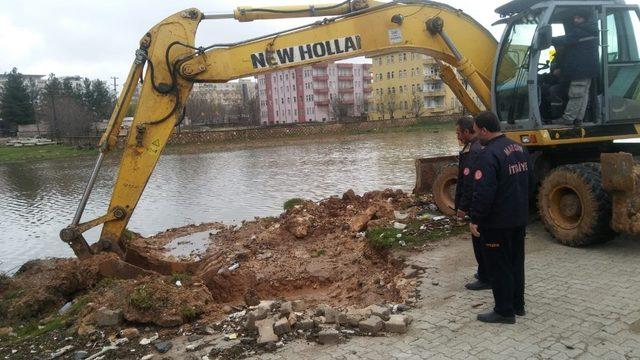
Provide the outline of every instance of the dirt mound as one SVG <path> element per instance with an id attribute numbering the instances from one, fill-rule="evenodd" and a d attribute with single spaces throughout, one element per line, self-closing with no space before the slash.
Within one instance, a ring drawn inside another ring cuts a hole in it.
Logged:
<path id="1" fill-rule="evenodd" d="M 170 276 L 147 276 L 124 280 L 111 279 L 100 266 L 98 257 L 85 262 L 74 259 L 57 259 L 27 263 L 2 291 L 0 310 L 11 319 L 36 318 L 81 295 L 89 303 L 79 316 L 83 324 L 95 323 L 95 313 L 102 309 L 121 311 L 124 319 L 134 323 L 150 323 L 162 326 L 178 325 L 205 314 L 207 318 L 223 317 L 223 308 L 243 308 L 248 298 L 251 303 L 264 299 L 303 300 L 311 305 L 324 304 L 341 307 L 351 306 L 364 307 L 372 304 L 402 303 L 415 289 L 415 279 L 408 279 L 403 271 L 406 267 L 386 249 L 372 246 L 364 231 L 376 228 L 389 228 L 415 221 L 419 213 L 429 210 L 429 204 L 399 190 L 373 191 L 360 196 L 350 190 L 341 197 L 332 197 L 318 202 L 302 201 L 276 218 L 258 218 L 238 226 L 224 226 L 218 223 L 195 225 L 169 230 L 148 239 L 135 234 L 132 243 L 147 254 L 175 262 L 187 259 L 197 260 L 191 271 Z M 176 256 L 170 247 L 176 244 L 188 246 L 196 238 L 203 240 L 205 247 L 196 254 Z M 392 233 L 391 243 L 405 234 L 414 234 L 428 227 L 422 226 Z M 114 254 L 98 255 L 108 260 Z"/>
<path id="2" fill-rule="evenodd" d="M 100 279 L 98 268 L 93 263 L 88 261 L 82 262 L 76 259 L 48 259 L 29 261 L 22 266 L 13 278 L 9 279 L 0 291 L 0 314 L 9 319 L 22 320 L 36 318 L 58 308 L 74 297 L 77 293 L 90 288 Z"/>

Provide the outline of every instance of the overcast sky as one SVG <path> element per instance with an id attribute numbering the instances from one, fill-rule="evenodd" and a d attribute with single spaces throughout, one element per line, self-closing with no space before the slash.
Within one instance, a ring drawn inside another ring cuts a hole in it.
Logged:
<path id="1" fill-rule="evenodd" d="M 162 1 L 144 0 L 130 1 L 126 0 L 94 1 L 67 0 L 63 1 L 39 0 L 26 0 L 18 1 L 0 0 L 3 4 L 0 14 L 0 73 L 7 72 L 13 67 L 26 74 L 45 74 L 54 73 L 59 76 L 77 75 L 106 80 L 113 76 L 119 77 L 118 83 L 126 76 L 139 40 L 148 29 L 164 18 L 183 9 L 195 7 L 206 13 L 226 13 L 241 5 L 259 6 L 322 3 L 328 3 L 332 0 L 311 1 L 301 0 L 185 0 Z M 307 23 L 310 19 L 293 19 L 295 20 L 261 21 L 239 23 L 233 20 L 211 20 L 201 23 L 196 41 L 197 45 L 207 45 L 213 43 L 238 41 Z M 447 4 L 462 9 L 494 33 L 497 38 L 503 28 L 490 26 L 498 17 L 493 10 L 507 0 L 472 1 L 468 0 L 445 0 Z M 631 0 L 627 3 L 640 3 L 640 0 Z"/>

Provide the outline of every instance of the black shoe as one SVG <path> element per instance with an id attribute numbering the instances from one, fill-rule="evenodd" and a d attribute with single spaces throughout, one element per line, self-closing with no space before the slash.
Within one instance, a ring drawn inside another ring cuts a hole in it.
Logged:
<path id="1" fill-rule="evenodd" d="M 474 277 L 477 281 L 479 278 L 479 276 L 477 272 L 474 274 Z"/>
<path id="2" fill-rule="evenodd" d="M 524 316 L 526 315 L 526 311 L 523 307 L 522 309 L 516 310 L 515 313 L 517 316 Z"/>
<path id="3" fill-rule="evenodd" d="M 466 284 L 465 287 L 466 289 L 474 291 L 485 290 L 490 289 L 492 288 L 490 284 L 478 280 L 471 283 Z"/>
<path id="4" fill-rule="evenodd" d="M 515 316 L 507 317 L 501 315 L 493 311 L 490 311 L 492 312 L 477 315 L 477 320 L 487 323 L 494 323 L 511 324 L 515 324 L 516 322 Z"/>

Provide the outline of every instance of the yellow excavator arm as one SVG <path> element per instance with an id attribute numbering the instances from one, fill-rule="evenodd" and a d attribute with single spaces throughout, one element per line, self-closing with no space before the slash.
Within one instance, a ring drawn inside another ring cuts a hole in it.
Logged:
<path id="1" fill-rule="evenodd" d="M 84 258 L 101 251 L 113 251 L 126 260 L 136 259 L 137 264 L 153 267 L 141 260 L 139 253 L 127 246 L 122 237 L 127 224 L 140 198 L 159 157 L 181 116 L 193 84 L 199 82 L 226 82 L 234 79 L 307 64 L 402 51 L 422 53 L 437 59 L 441 64 L 443 77 L 470 112 L 479 111 L 453 72 L 454 67 L 464 77 L 486 108 L 490 108 L 490 83 L 497 42 L 487 30 L 466 14 L 449 6 L 429 1 L 397 1 L 386 3 L 353 0 L 334 5 L 273 8 L 266 9 L 240 8 L 231 15 L 206 15 L 196 9 L 190 9 L 174 14 L 152 28 L 142 39 L 133 64 L 115 108 L 108 127 L 100 142 L 100 156 L 72 224 L 61 232 L 61 238 L 69 243 L 78 257 Z M 232 17 L 240 21 L 306 16 L 324 16 L 335 15 L 303 27 L 233 44 L 218 44 L 202 47 L 195 47 L 196 30 L 201 20 Z M 137 108 L 124 148 L 118 174 L 107 214 L 95 220 L 79 223 L 103 157 L 115 146 L 122 119 L 140 79 L 143 80 Z M 83 232 L 103 222 L 104 226 L 98 243 L 90 248 L 82 236 Z"/>

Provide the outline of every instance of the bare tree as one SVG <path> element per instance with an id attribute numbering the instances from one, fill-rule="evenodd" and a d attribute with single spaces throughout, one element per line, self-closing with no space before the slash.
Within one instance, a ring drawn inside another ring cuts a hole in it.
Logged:
<path id="1" fill-rule="evenodd" d="M 58 139 L 66 137 L 79 137 L 95 135 L 95 130 L 93 125 L 97 118 L 96 114 L 88 109 L 80 103 L 77 99 L 70 95 L 53 96 L 44 97 L 36 113 L 37 121 L 41 121 L 50 124 L 49 128 L 52 136 Z"/>
<path id="2" fill-rule="evenodd" d="M 414 92 L 412 97 L 411 104 L 411 109 L 412 115 L 417 119 L 419 119 L 426 114 L 424 99 L 422 95 L 422 93 L 416 92 Z"/>
<path id="3" fill-rule="evenodd" d="M 395 114 L 398 109 L 398 105 L 395 93 L 389 93 L 389 92 L 381 96 L 381 105 L 382 112 L 388 114 L 389 119 L 394 119 Z M 383 117 L 384 120 L 384 114 Z"/>
<path id="4" fill-rule="evenodd" d="M 345 121 L 349 114 L 349 110 L 350 106 L 346 103 L 341 95 L 337 95 L 332 97 L 329 102 L 329 108 L 331 115 L 336 121 L 341 122 Z"/>

